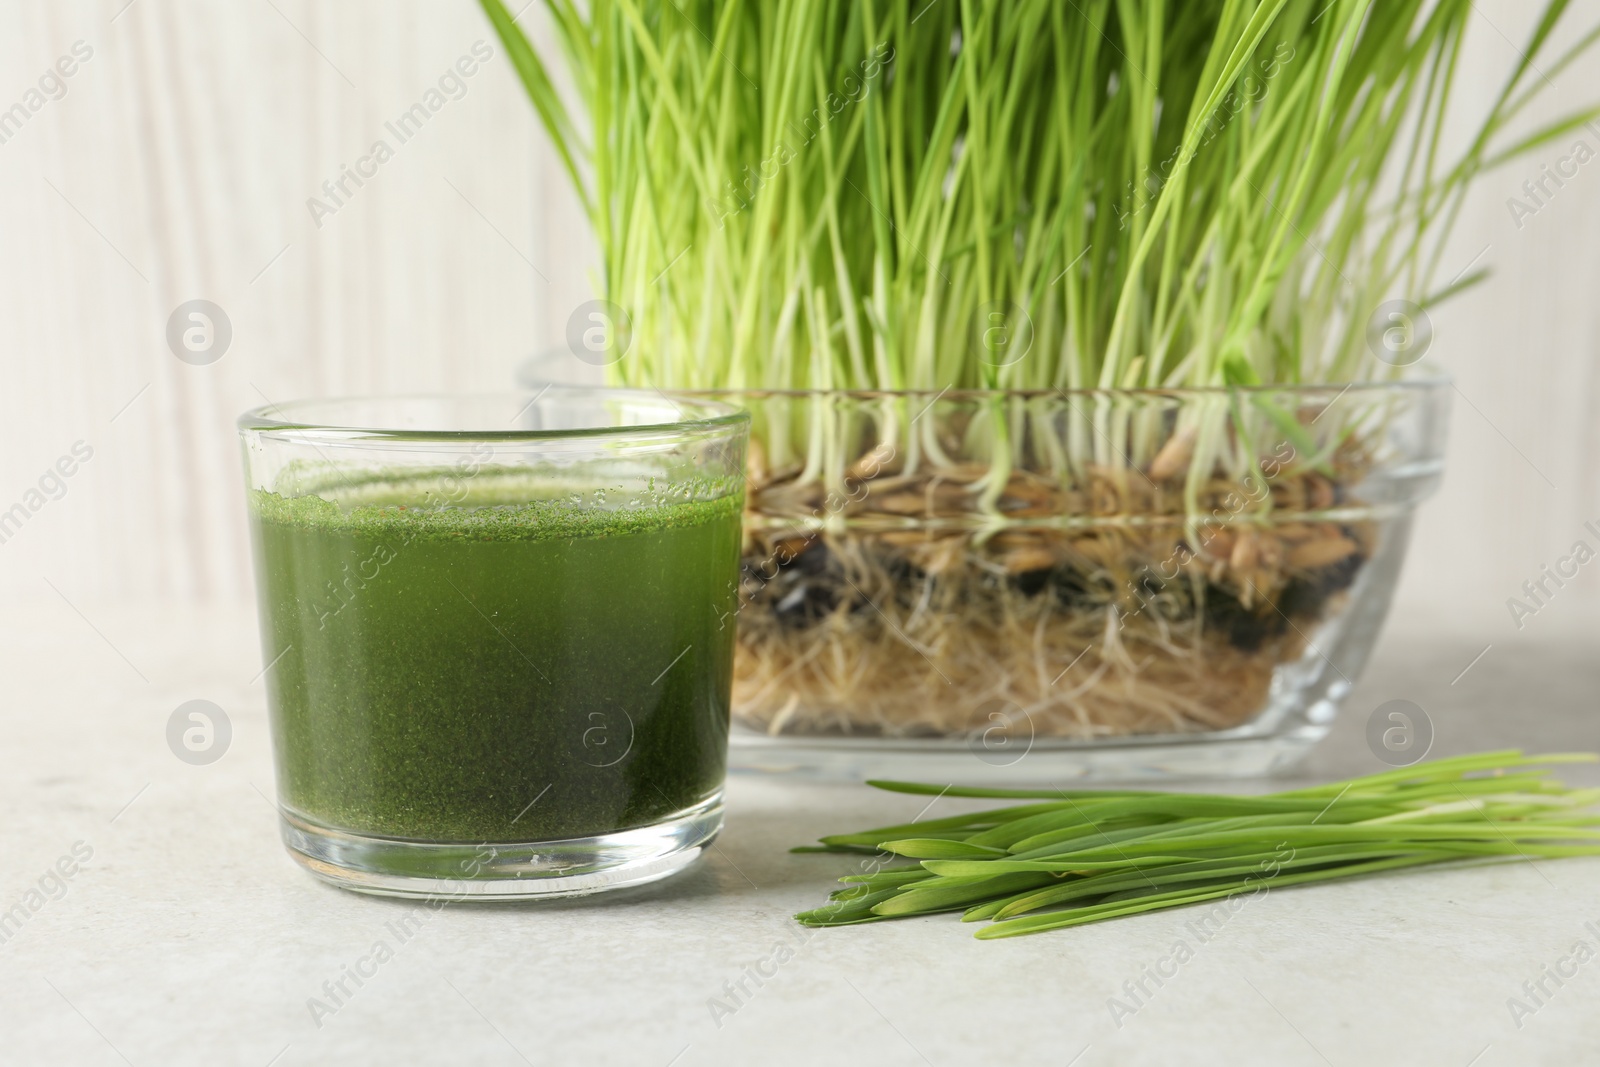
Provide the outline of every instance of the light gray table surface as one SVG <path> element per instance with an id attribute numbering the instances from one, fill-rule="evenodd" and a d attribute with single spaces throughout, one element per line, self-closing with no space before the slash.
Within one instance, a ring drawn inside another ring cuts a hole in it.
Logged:
<path id="1" fill-rule="evenodd" d="M 0 910 L 40 903 L 0 945 L 0 1063 L 277 1065 L 410 1063 L 699 1065 L 704 1064 L 1304 1064 L 1496 1065 L 1600 1063 L 1600 957 L 1573 963 L 1576 941 L 1600 953 L 1600 860 L 1538 861 L 1263 893 L 1201 939 L 1188 912 L 1167 912 L 1014 940 L 980 943 L 952 915 L 807 933 L 788 916 L 821 900 L 850 859 L 787 852 L 823 833 L 912 818 L 926 801 L 857 788 L 738 777 L 729 783 L 727 829 L 707 858 L 670 882 L 576 901 L 424 910 L 403 942 L 394 925 L 416 906 L 352 895 L 317 883 L 292 864 L 277 839 L 269 736 L 253 618 L 247 608 L 141 612 L 55 602 L 15 606 L 0 623 Z M 1299 775 L 1323 779 L 1383 769 L 1365 747 L 1364 720 L 1385 699 L 1414 699 L 1435 722 L 1437 756 L 1511 745 L 1540 750 L 1600 748 L 1600 659 L 1593 629 L 1545 627 L 1543 639 L 1453 633 L 1395 623 L 1333 732 Z M 197 768 L 174 759 L 163 736 L 172 709 L 192 697 L 213 700 L 228 712 L 234 735 L 223 759 Z M 315 1018 L 310 1001 L 383 942 L 391 953 L 334 1013 Z M 1127 986 L 1158 965 L 1170 973 L 1129 1015 Z M 1523 983 L 1577 968 L 1535 1006 Z M 48 875 L 73 850 L 93 853 L 66 879 Z"/>

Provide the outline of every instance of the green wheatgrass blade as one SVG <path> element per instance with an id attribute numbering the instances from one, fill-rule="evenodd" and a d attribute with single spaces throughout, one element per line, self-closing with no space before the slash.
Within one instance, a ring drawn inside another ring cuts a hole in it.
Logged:
<path id="1" fill-rule="evenodd" d="M 1525 756 L 1520 750 L 1510 749 L 1440 759 L 1340 782 L 1275 794 L 1279 796 L 1334 796 L 1346 790 L 1361 792 L 1397 788 L 1407 784 L 1445 781 L 1471 774 L 1486 772 L 1502 775 L 1511 770 L 1554 764 L 1598 761 L 1600 756 L 1592 753 L 1565 753 Z"/>
<path id="2" fill-rule="evenodd" d="M 973 845 L 961 841 L 936 838 L 918 838 L 882 842 L 880 847 L 885 851 L 909 858 L 920 859 L 964 859 L 1000 857 L 1006 856 L 1007 852 L 1003 849 Z"/>
<path id="3" fill-rule="evenodd" d="M 1301 817 L 1312 819 L 1323 817 L 1330 805 L 1319 799 L 1213 796 L 1176 796 L 1165 798 L 1142 798 L 1135 801 L 1117 802 L 1094 809 L 1094 823 L 1089 823 L 1087 813 L 1071 812 L 1078 820 L 1065 820 L 1060 828 L 1041 828 L 1043 820 L 1027 820 L 1027 827 L 1020 821 L 1011 825 L 1030 832 L 1007 840 L 1002 827 L 988 832 L 973 843 L 1003 845 L 1012 853 L 1017 854 L 1084 837 L 1098 832 L 1098 828 L 1120 819 L 1143 820 L 1150 829 L 1162 828 L 1181 833 L 1181 827 L 1172 824 L 1197 818 L 1218 818 L 1240 814 L 1259 817 L 1277 815 L 1289 822 Z M 1355 818 L 1353 812 L 1368 810 L 1353 802 L 1348 808 L 1340 809 L 1336 817 Z"/>
<path id="4" fill-rule="evenodd" d="M 1444 780 L 1451 776 L 1491 770 L 1502 773 L 1508 770 L 1572 762 L 1595 762 L 1600 756 L 1587 753 L 1576 753 L 1524 756 L 1520 750 L 1510 749 L 1440 759 L 1326 785 L 1263 795 L 1275 797 L 1331 796 L 1347 790 L 1392 789 L 1406 784 Z M 1095 801 L 1141 797 L 1165 798 L 1202 797 L 1210 794 L 1180 794 L 1162 791 L 1074 790 L 1057 788 L 1008 789 L 904 782 L 885 780 L 867 780 L 867 785 L 884 791 L 956 798 L 1037 799 L 1061 804 L 1070 801 Z M 1000 811 L 1019 811 L 1014 808 L 981 813 L 993 817 Z"/>
<path id="5" fill-rule="evenodd" d="M 1120 901 L 1057 913 L 1044 913 L 996 922 L 975 932 L 978 939 L 995 939 L 1078 925 L 1178 906 L 1262 891 L 1263 883 L 1194 891 L 1183 890 L 1149 896 L 1131 901 Z M 1430 854 L 1417 855 L 1358 863 L 1330 870 L 1280 876 L 1270 884 L 1277 888 L 1359 876 L 1389 870 L 1441 862 L 1440 858 Z"/>
<path id="6" fill-rule="evenodd" d="M 929 873 L 919 866 L 894 868 L 870 873 L 847 875 L 839 880 L 844 883 L 866 885 L 876 887 L 897 886 L 929 877 Z"/>
<path id="7" fill-rule="evenodd" d="M 904 916 L 959 909 L 998 894 L 1007 894 L 1048 884 L 1053 880 L 1048 874 L 1020 873 L 1011 875 L 958 878 L 943 878 L 915 885 L 873 905 L 872 913 L 886 917 Z"/>
<path id="8" fill-rule="evenodd" d="M 1551 776 L 1549 765 L 1594 760 L 1588 753 L 1532 756 L 1506 751 L 1445 759 L 1326 785 L 1257 796 L 1168 793 L 1055 793 L 1059 801 L 970 813 L 926 823 L 944 827 L 932 837 L 886 837 L 874 832 L 828 838 L 859 843 L 856 847 L 914 854 L 918 864 L 850 875 L 833 904 L 799 916 L 803 923 L 834 925 L 961 909 L 964 921 L 996 920 L 977 934 L 984 938 L 1013 936 L 1256 892 L 1434 864 L 1600 855 L 1600 788 L 1569 789 Z M 969 791 L 928 785 L 913 791 L 946 796 Z M 887 828 L 900 835 L 919 824 Z M 994 791 L 971 790 L 986 800 Z M 1026 790 L 1031 798 L 1053 794 Z"/>
<path id="9" fill-rule="evenodd" d="M 915 833 L 926 837 L 942 831 L 971 832 L 974 827 L 983 829 L 1034 813 L 1055 810 L 1056 805 L 1046 804 L 975 812 L 943 818 L 881 827 L 853 834 L 833 835 L 820 839 L 825 846 L 875 847 L 878 842 Z"/>
<path id="10" fill-rule="evenodd" d="M 1504 825 L 1483 829 L 1476 837 L 1458 832 L 1451 836 L 1413 838 L 1378 835 L 1356 839 L 1328 840 L 1313 844 L 1297 843 L 1280 837 L 1273 846 L 1243 844 L 1210 847 L 1124 858 L 1085 860 L 1070 856 L 1048 859 L 996 861 L 979 867 L 979 861 L 928 861 L 926 869 L 941 876 L 974 876 L 988 870 L 993 873 L 1035 871 L 1055 873 L 1058 877 L 1083 876 L 1099 872 L 1137 871 L 1142 880 L 1159 880 L 1167 872 L 1199 863 L 1239 863 L 1253 860 L 1270 862 L 1287 855 L 1335 855 L 1342 851 L 1418 850 L 1452 852 L 1469 855 L 1505 852 L 1566 855 L 1575 847 L 1581 853 L 1594 845 L 1564 843 L 1572 837 L 1555 828 L 1553 843 L 1531 839 L 1525 835 L 1508 836 Z"/>
<path id="11" fill-rule="evenodd" d="M 1014 819 L 980 832 L 967 839 L 971 843 L 1011 850 L 1020 841 L 1057 834 L 1064 840 L 1081 833 L 1091 833 L 1101 829 L 1114 829 L 1171 820 L 1171 816 L 1126 809 L 1119 801 L 1110 801 L 1104 804 L 1080 801 L 1069 804 L 1052 806 L 1051 810 L 1029 817 Z"/>
<path id="12" fill-rule="evenodd" d="M 881 920 L 883 916 L 877 915 L 872 909 L 877 904 L 890 899 L 899 893 L 897 889 L 887 889 L 827 904 L 807 912 L 802 912 L 794 917 L 805 925 L 847 925 Z"/>
<path id="13" fill-rule="evenodd" d="M 1008 859 L 1045 859 L 1055 857 L 1080 856 L 1087 852 L 1115 849 L 1121 854 L 1123 848 L 1132 843 L 1159 848 L 1164 843 L 1172 843 L 1201 836 L 1209 839 L 1229 831 L 1242 830 L 1264 833 L 1274 827 L 1287 830 L 1300 827 L 1332 827 L 1380 817 L 1394 809 L 1369 803 L 1336 811 L 1266 811 L 1245 816 L 1215 817 L 1193 817 L 1147 825 L 1108 834 L 1083 833 L 1063 840 L 1044 840 L 1058 835 L 1043 835 L 1020 842 L 1011 848 Z"/>
<path id="14" fill-rule="evenodd" d="M 1198 828 L 1192 833 L 1149 840 L 1134 840 L 1107 846 L 1094 846 L 1061 855 L 1060 863 L 1069 863 L 1071 858 L 1104 859 L 1125 858 L 1142 855 L 1170 855 L 1231 846 L 1248 847 L 1262 842 L 1264 836 L 1274 836 L 1291 846 L 1349 842 L 1468 840 L 1508 835 L 1518 840 L 1545 837 L 1559 837 L 1600 839 L 1600 830 L 1583 830 L 1557 826 L 1504 823 L 1434 824 L 1398 828 L 1394 825 L 1329 825 L 1283 826 L 1270 823 L 1260 828 L 1247 827 L 1209 832 Z M 1004 866 L 1014 860 L 990 861 Z M 927 862 L 982 862 L 978 861 L 934 861 Z"/>
<path id="15" fill-rule="evenodd" d="M 1117 870 L 1055 884 L 1047 888 L 991 902 L 994 906 L 988 917 L 1008 918 L 1054 904 L 1131 890 L 1158 891 L 1164 887 L 1223 878 L 1227 876 L 1264 876 L 1286 868 L 1315 866 L 1354 860 L 1392 858 L 1395 849 L 1352 851 L 1341 845 L 1297 850 L 1291 854 L 1273 853 L 1261 858 L 1251 856 L 1165 865 L 1131 871 Z M 1441 851 L 1436 853 L 1441 859 L 1451 854 Z"/>

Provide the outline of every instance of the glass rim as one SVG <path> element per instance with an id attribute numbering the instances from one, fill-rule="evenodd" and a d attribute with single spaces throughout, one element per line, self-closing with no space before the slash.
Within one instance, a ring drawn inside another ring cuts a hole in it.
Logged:
<path id="1" fill-rule="evenodd" d="M 786 399 L 829 398 L 869 400 L 904 398 L 938 401 L 980 401 L 1000 399 L 1033 400 L 1095 398 L 1160 399 L 1223 398 L 1234 395 L 1303 395 L 1309 397 L 1392 391 L 1426 392 L 1443 390 L 1453 385 L 1454 377 L 1441 370 L 1431 370 L 1424 374 L 1388 380 L 1374 379 L 1342 382 L 1160 387 L 1099 387 L 956 389 L 913 388 L 905 389 L 789 389 L 754 387 L 677 390 L 678 395 L 700 398 L 735 397 Z"/>
<path id="2" fill-rule="evenodd" d="M 502 442 L 632 438 L 693 434 L 749 424 L 751 413 L 735 405 L 693 392 L 551 384 L 539 389 L 450 393 L 357 394 L 273 402 L 247 410 L 236 419 L 238 432 L 291 433 L 302 440 L 319 439 L 329 442 L 425 442 L 440 443 L 482 441 Z M 692 413 L 692 417 L 628 425 L 609 424 L 553 429 L 486 428 L 480 429 L 430 429 L 358 424 L 352 420 L 294 418 L 297 409 L 346 405 L 420 402 L 525 401 L 517 416 L 548 395 L 573 399 L 666 401 L 681 414 Z"/>

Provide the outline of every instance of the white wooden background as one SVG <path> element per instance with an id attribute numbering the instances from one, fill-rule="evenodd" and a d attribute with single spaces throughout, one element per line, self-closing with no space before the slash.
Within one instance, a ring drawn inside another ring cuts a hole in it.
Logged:
<path id="1" fill-rule="evenodd" d="M 507 61 L 473 0 L 0 0 L 0 110 L 18 101 L 79 40 L 94 54 L 0 149 L 0 512 L 19 500 L 79 440 L 94 454 L 0 551 L 0 605 L 242 600 L 251 590 L 234 417 L 265 398 L 360 392 L 508 387 L 519 360 L 559 344 L 569 310 L 588 296 L 594 249 Z M 1515 225 L 1504 201 L 1565 151 L 1552 147 L 1489 178 L 1462 219 L 1451 260 L 1464 268 L 1478 254 L 1498 272 L 1488 285 L 1436 315 L 1435 355 L 1460 382 L 1446 489 L 1427 506 L 1401 594 L 1404 606 L 1511 632 L 1505 600 L 1600 518 L 1600 337 L 1600 160 L 1589 164 L 1538 214 Z M 305 202 L 386 134 L 385 128 L 480 39 L 495 56 L 335 214 L 316 226 Z M 1485 107 L 1526 39 L 1535 5 L 1524 0 L 1478 0 L 1458 95 L 1466 109 Z M 201 297 L 223 306 L 235 332 L 228 352 L 208 367 L 180 363 L 165 346 L 166 319 L 180 302 Z M 1527 120 L 1600 99 L 1600 55 L 1553 75 L 1549 101 Z M 1600 600 L 1600 561 L 1559 594 L 1570 607 Z M 1600 19 L 1600 0 L 1577 0 L 1565 36 Z M 524 21 L 542 35 L 539 4 Z"/>

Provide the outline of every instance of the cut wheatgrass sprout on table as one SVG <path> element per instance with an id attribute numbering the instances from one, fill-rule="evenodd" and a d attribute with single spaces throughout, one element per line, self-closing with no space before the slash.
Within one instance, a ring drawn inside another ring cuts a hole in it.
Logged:
<path id="1" fill-rule="evenodd" d="M 1598 31 L 1556 33 L 1568 2 L 1537 3 L 1532 30 L 1484 112 L 1452 125 L 1471 0 L 542 0 L 554 46 L 542 55 L 501 0 L 481 0 L 587 213 L 601 248 L 597 293 L 622 313 L 606 373 L 619 384 L 667 389 L 875 391 L 859 404 L 754 396 L 746 561 L 788 560 L 807 574 L 805 595 L 762 585 L 742 611 L 735 703 L 759 729 L 929 737 L 968 731 L 984 695 L 1024 706 L 1041 734 L 1078 737 L 1225 729 L 1262 708 L 1274 670 L 1304 648 L 1231 648 L 1218 617 L 1309 628 L 1375 551 L 1375 524 L 1326 514 L 1373 468 L 1393 417 L 1393 394 L 1341 385 L 1400 378 L 1404 361 L 1375 359 L 1367 343 L 1374 311 L 1397 299 L 1424 311 L 1484 278 L 1483 268 L 1446 259 L 1447 238 L 1474 178 L 1543 145 L 1566 144 L 1600 109 L 1586 108 L 1529 127 L 1528 105 L 1596 42 Z M 1143 578 L 1238 491 L 1251 496 L 1212 558 L 1192 559 L 1162 591 L 1172 603 L 1129 621 Z M 1036 622 L 1038 575 L 1048 574 L 1069 607 Z M 1277 536 L 1273 514 L 1314 514 L 1299 543 Z M 1087 649 L 1086 687 L 1049 684 Z M 947 419 L 934 398 L 983 391 Z M 1304 405 L 1272 389 L 1331 385 Z M 1126 519 L 1119 531 L 1084 530 L 1085 517 Z M 1276 456 L 1272 492 L 1261 492 L 1263 459 Z M 952 702 L 941 673 L 974 699 Z"/>
<path id="2" fill-rule="evenodd" d="M 1243 897 L 1285 888 L 1429 865 L 1600 855 L 1600 789 L 1570 789 L 1551 776 L 1548 764 L 1596 761 L 1594 754 L 1523 755 L 1513 750 L 1443 759 L 1326 785 L 1256 796 L 1163 792 L 981 789 L 891 782 L 870 783 L 892 792 L 951 797 L 1018 799 L 1029 803 L 821 838 L 822 844 L 795 851 L 862 853 L 871 857 L 824 906 L 795 916 L 803 924 L 829 927 L 958 910 L 966 921 L 992 920 L 976 934 L 986 939 L 1028 934 L 1180 906 Z"/>

